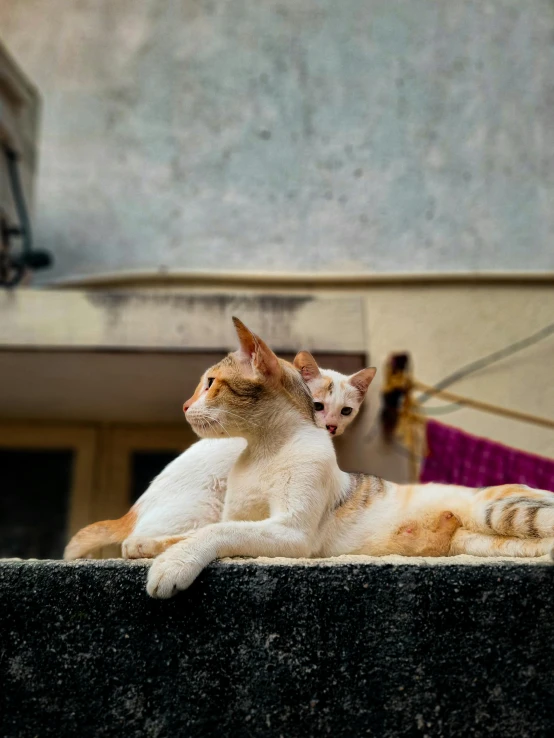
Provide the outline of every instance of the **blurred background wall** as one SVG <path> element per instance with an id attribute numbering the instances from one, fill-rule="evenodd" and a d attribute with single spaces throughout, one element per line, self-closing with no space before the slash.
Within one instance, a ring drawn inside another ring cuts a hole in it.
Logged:
<path id="1" fill-rule="evenodd" d="M 36 227 L 38 245 L 56 253 L 56 268 L 40 276 L 43 280 L 126 269 L 230 269 L 339 272 L 432 272 L 554 269 L 554 6 L 550 0 L 459 0 L 444 2 L 433 0 L 263 0 L 1 0 L 0 34 L 44 97 Z"/>

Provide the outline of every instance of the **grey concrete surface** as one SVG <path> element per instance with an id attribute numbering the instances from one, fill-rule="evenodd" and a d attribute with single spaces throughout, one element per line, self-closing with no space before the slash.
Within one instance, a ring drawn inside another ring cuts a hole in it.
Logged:
<path id="1" fill-rule="evenodd" d="M 0 735 L 8 737 L 197 736 L 312 736 L 396 738 L 403 736 L 465 736 L 509 738 L 546 738 L 554 734 L 554 567 L 544 562 L 530 566 L 511 562 L 466 566 L 457 562 L 416 565 L 397 562 L 367 563 L 362 560 L 311 562 L 310 566 L 282 561 L 220 563 L 210 566 L 190 589 L 170 601 L 153 601 L 144 592 L 146 565 L 112 561 L 79 563 L 3 561 L 0 565 Z"/>

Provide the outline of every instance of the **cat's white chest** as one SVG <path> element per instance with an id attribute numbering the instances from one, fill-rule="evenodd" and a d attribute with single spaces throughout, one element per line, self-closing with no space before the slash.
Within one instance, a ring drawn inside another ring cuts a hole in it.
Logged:
<path id="1" fill-rule="evenodd" d="M 224 520 L 263 520 L 270 516 L 270 497 L 266 470 L 256 463 L 244 469 L 233 469 L 229 477 L 223 517 Z"/>

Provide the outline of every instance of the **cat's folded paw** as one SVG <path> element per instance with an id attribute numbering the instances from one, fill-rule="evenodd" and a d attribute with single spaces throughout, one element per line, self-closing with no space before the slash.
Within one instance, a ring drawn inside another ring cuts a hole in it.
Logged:
<path id="1" fill-rule="evenodd" d="M 202 564 L 192 558 L 169 556 L 161 555 L 152 565 L 149 572 L 147 582 L 147 592 L 151 597 L 163 599 L 167 599 L 173 596 L 179 591 L 187 589 L 201 572 L 203 568 Z"/>
<path id="2" fill-rule="evenodd" d="M 153 558 L 166 549 L 156 539 L 145 537 L 138 536 L 132 537 L 125 540 L 122 545 L 122 557 L 126 559 L 132 559 Z"/>

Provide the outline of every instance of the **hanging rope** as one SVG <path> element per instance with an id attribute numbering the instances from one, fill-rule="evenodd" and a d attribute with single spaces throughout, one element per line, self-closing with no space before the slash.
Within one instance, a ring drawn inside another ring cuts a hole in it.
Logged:
<path id="1" fill-rule="evenodd" d="M 452 402 L 461 407 L 465 407 L 536 425 L 554 430 L 554 420 L 465 397 L 440 388 L 428 385 L 413 378 L 409 353 L 390 355 L 385 367 L 385 377 L 382 389 L 383 405 L 381 420 L 384 438 L 390 443 L 396 443 L 400 451 L 408 454 L 410 463 L 410 476 L 414 482 L 419 478 L 419 465 L 427 454 L 425 425 L 426 421 L 425 412 L 421 402 L 432 396 Z M 415 399 L 414 390 L 423 393 Z"/>
<path id="2" fill-rule="evenodd" d="M 455 403 L 459 405 L 498 415 L 516 420 L 549 428 L 554 430 L 554 420 L 527 413 L 522 412 L 465 397 L 452 392 L 436 388 L 416 380 L 412 380 L 411 384 L 411 388 L 418 390 L 428 395 L 432 395 Z"/>

